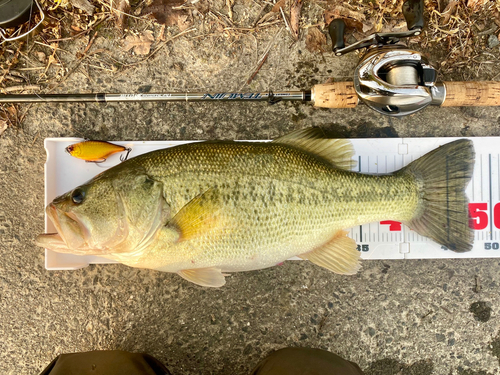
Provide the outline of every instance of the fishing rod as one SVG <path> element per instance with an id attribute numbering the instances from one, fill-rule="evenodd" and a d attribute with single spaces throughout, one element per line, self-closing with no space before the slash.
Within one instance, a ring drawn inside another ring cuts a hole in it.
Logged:
<path id="1" fill-rule="evenodd" d="M 96 102 L 100 103 L 121 102 L 159 102 L 264 101 L 273 104 L 283 101 L 295 101 L 310 102 L 317 108 L 355 108 L 359 103 L 364 103 L 377 112 L 388 116 L 401 117 L 420 111 L 429 105 L 446 107 L 451 106 L 500 106 L 500 82 L 489 81 L 477 82 L 436 82 L 437 71 L 420 52 L 408 49 L 405 45 L 400 43 L 400 39 L 420 35 L 424 25 L 423 10 L 423 0 L 407 0 L 403 5 L 403 12 L 407 25 L 408 31 L 381 33 L 375 33 L 362 40 L 348 46 L 344 42 L 345 22 L 341 19 L 335 19 L 327 26 L 332 40 L 332 51 L 338 56 L 360 49 L 366 49 L 355 70 L 353 81 L 328 83 L 315 85 L 309 90 L 293 91 L 241 92 L 179 92 L 126 94 L 108 93 L 80 94 L 42 94 L 0 95 L 0 103 L 41 103 Z"/>

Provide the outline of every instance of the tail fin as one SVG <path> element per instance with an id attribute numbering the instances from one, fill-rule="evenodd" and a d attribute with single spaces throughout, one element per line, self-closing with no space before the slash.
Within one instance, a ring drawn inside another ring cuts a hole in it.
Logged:
<path id="1" fill-rule="evenodd" d="M 469 182 L 473 172 L 475 152 L 471 141 L 465 139 L 461 139 L 442 146 L 430 152 L 410 164 L 397 173 L 409 174 L 413 175 L 419 185 L 421 205 L 414 218 L 405 224 L 420 234 L 430 238 L 456 252 L 465 252 L 471 250 L 473 239 L 473 232 L 469 225 L 470 217 L 465 189 Z"/>

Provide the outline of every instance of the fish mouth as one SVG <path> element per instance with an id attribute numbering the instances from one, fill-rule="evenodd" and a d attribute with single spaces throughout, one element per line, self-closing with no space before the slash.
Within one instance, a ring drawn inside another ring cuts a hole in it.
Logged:
<path id="1" fill-rule="evenodd" d="M 62 238 L 58 233 L 48 233 L 46 234 L 41 234 L 36 237 L 35 242 L 36 245 L 47 249 L 62 253 L 70 253 L 70 250 Z"/>
<path id="2" fill-rule="evenodd" d="M 54 203 L 51 203 L 47 206 L 46 211 L 47 215 L 55 227 L 57 232 L 57 233 L 40 234 L 35 241 L 37 245 L 57 252 L 79 254 L 88 254 L 89 250 L 88 242 L 89 232 L 85 225 L 78 218 L 75 214 L 62 211 L 63 210 L 58 209 Z"/>

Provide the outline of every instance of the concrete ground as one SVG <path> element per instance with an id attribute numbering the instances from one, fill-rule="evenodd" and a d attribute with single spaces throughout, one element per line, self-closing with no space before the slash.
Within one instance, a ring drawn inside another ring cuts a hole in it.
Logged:
<path id="1" fill-rule="evenodd" d="M 233 274 L 222 289 L 199 288 L 175 275 L 117 265 L 95 265 L 76 271 L 45 271 L 43 250 L 34 245 L 35 236 L 43 231 L 44 205 L 44 138 L 71 136 L 108 140 L 270 139 L 302 127 L 319 126 L 332 136 L 349 137 L 500 136 L 500 110 L 496 108 L 430 108 L 403 119 L 393 119 L 376 114 L 364 106 L 343 110 L 314 109 L 310 104 L 219 103 L 131 104 L 39 104 L 31 106 L 24 122 L 17 128 L 8 128 L 0 138 L 0 368 L 1 374 L 36 374 L 60 353 L 107 349 L 117 349 L 149 353 L 165 363 L 174 375 L 205 374 L 247 374 L 268 352 L 291 345 L 327 349 L 359 364 L 366 374 L 436 374 L 499 374 L 500 346 L 500 259 L 364 261 L 362 270 L 356 276 L 339 276 L 307 262 L 288 262 L 272 269 Z M 56 92 L 149 92 L 196 90 L 239 90 L 255 67 L 258 59 L 278 28 L 258 36 L 244 34 L 232 44 L 223 38 L 180 37 L 150 59 L 118 74 L 90 68 L 75 71 Z M 349 80 L 356 64 L 355 54 L 336 59 L 331 53 L 311 54 L 305 49 L 303 40 L 293 44 L 287 33 L 282 33 L 250 88 L 254 90 L 308 88 L 327 79 Z M 111 41 L 99 36 L 92 48 L 108 48 Z M 85 48 L 87 42 L 77 41 L 64 47 L 72 51 Z"/>

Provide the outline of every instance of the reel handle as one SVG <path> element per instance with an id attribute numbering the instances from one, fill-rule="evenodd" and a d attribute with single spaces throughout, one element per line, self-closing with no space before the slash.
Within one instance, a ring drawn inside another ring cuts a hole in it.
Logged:
<path id="1" fill-rule="evenodd" d="M 424 5 L 424 0 L 408 0 L 403 3 L 402 10 L 404 17 L 406 21 L 408 30 L 413 30 L 417 29 L 421 30 L 424 26 L 424 17 L 423 13 Z"/>
<path id="2" fill-rule="evenodd" d="M 335 54 L 339 49 L 343 49 L 345 46 L 344 35 L 345 27 L 345 23 L 343 19 L 335 19 L 331 21 L 328 27 L 329 34 L 331 38 L 332 42 L 332 50 Z"/>
<path id="3" fill-rule="evenodd" d="M 408 30 L 399 32 L 385 32 L 383 33 L 377 32 L 357 42 L 346 47 L 344 39 L 345 22 L 341 19 L 333 19 L 328 26 L 329 33 L 332 40 L 332 51 L 338 56 L 360 49 L 378 46 L 383 46 L 395 44 L 399 42 L 401 38 L 406 38 L 420 35 L 422 29 L 424 25 L 424 20 L 423 13 L 424 5 L 423 0 L 406 0 L 403 5 L 403 13 L 407 24 Z"/>

